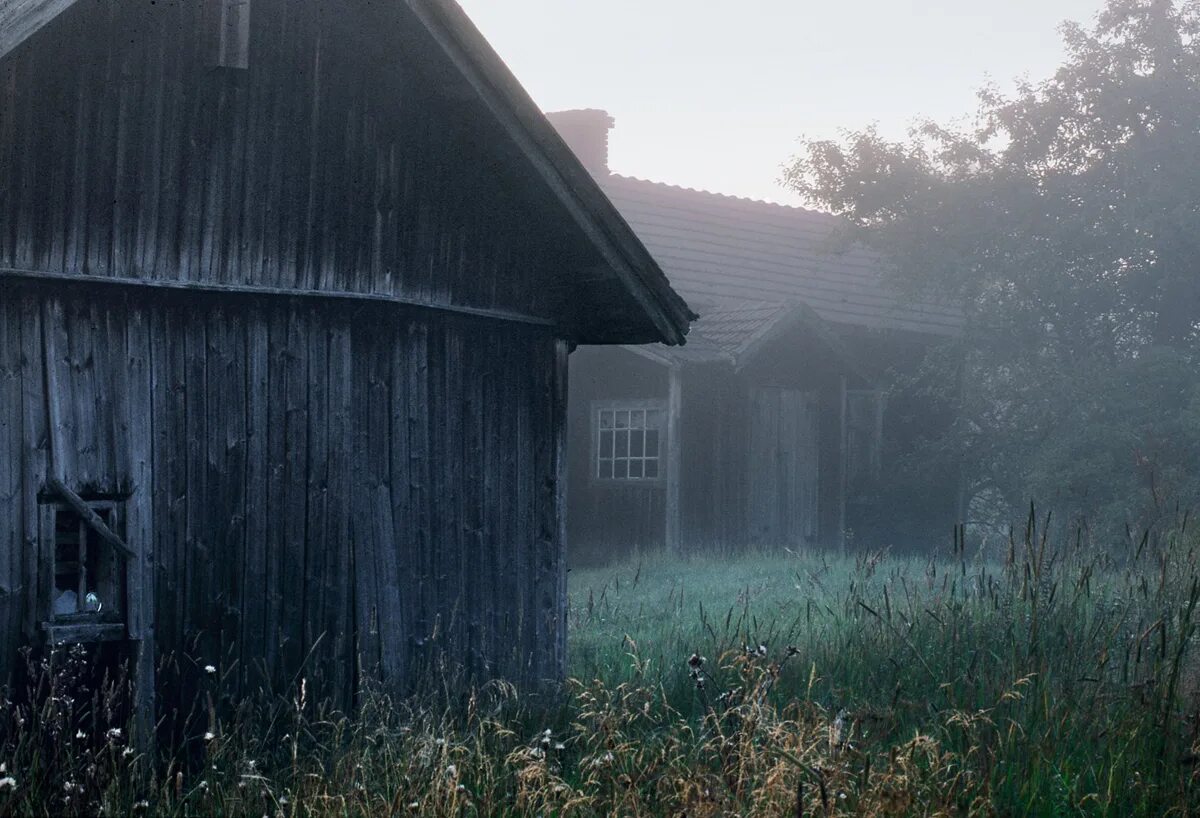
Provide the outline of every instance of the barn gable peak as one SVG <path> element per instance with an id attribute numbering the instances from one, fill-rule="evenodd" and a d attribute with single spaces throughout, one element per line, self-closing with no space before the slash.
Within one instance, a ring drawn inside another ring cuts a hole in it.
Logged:
<path id="1" fill-rule="evenodd" d="M 652 256 L 464 12 L 454 0 L 391 0 L 385 3 L 354 0 L 335 14 L 326 17 L 317 9 L 311 13 L 347 30 L 383 38 L 355 58 L 372 60 L 382 76 L 403 61 L 414 62 L 431 81 L 428 90 L 442 110 L 479 124 L 480 143 L 523 189 L 521 194 L 537 202 L 537 209 L 555 223 L 545 229 L 579 250 L 552 273 L 571 306 L 561 319 L 569 336 L 582 343 L 622 343 L 660 341 L 670 344 L 682 344 L 694 314 L 674 290 Z M 246 0 L 205 0 L 206 27 L 215 31 L 216 47 L 206 47 L 210 65 L 254 70 L 260 58 L 254 52 L 259 34 L 251 31 Z M 75 6 L 87 6 L 79 0 L 0 0 L 0 60 L 14 59 L 19 47 L 41 33 L 61 27 L 49 25 Z M 260 11 L 284 6 L 274 0 L 254 0 L 254 17 L 261 20 Z"/>

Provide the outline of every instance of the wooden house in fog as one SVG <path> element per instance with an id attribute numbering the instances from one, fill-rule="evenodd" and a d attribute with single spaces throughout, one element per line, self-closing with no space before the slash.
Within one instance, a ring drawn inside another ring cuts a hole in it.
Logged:
<path id="1" fill-rule="evenodd" d="M 564 488 L 568 351 L 578 344 L 682 343 L 691 315 L 646 250 L 465 16 L 451 0 L 321 3 L 262 0 L 125 1 L 0 1 L 0 684 L 12 676 L 20 646 L 105 641 L 137 658 L 139 704 L 153 697 L 155 657 L 187 656 L 246 689 L 306 677 L 343 705 L 368 677 L 401 690 L 434 657 L 477 678 L 501 676 L 531 684 L 562 676 L 565 649 Z"/>
<path id="2" fill-rule="evenodd" d="M 610 173 L 607 158 L 608 134 L 614 122 L 604 110 L 556 112 L 550 118 L 681 293 L 699 314 L 686 347 L 630 346 L 580 351 L 574 360 L 571 386 L 568 538 L 574 555 L 599 560 L 633 547 L 842 545 L 850 537 L 879 546 L 905 536 L 950 530 L 959 503 L 956 476 L 903 487 L 888 479 L 889 467 L 947 419 L 908 395 L 888 393 L 893 373 L 914 372 L 929 346 L 958 331 L 960 315 L 952 305 L 913 301 L 892 290 L 883 279 L 884 261 L 867 249 L 836 250 L 834 217 L 807 210 L 671 186 Z"/>

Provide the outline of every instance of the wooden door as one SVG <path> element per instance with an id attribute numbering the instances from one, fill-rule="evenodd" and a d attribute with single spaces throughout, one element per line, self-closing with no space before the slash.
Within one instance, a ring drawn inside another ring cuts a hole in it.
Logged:
<path id="1" fill-rule="evenodd" d="M 753 541 L 765 545 L 803 545 L 815 542 L 818 531 L 818 455 L 819 409 L 816 394 L 778 387 L 755 387 L 751 392 L 749 467 L 749 519 Z"/>

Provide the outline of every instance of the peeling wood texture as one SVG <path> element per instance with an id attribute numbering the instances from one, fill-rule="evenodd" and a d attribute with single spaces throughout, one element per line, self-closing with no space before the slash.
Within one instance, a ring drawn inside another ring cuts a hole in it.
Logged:
<path id="1" fill-rule="evenodd" d="M 131 553 L 131 635 L 143 640 L 152 632 L 160 655 L 190 655 L 201 665 L 235 662 L 246 690 L 303 676 L 341 703 L 352 703 L 356 681 L 368 677 L 401 691 L 413 685 L 414 670 L 441 661 L 479 679 L 501 676 L 533 685 L 562 676 L 564 660 L 562 531 L 565 356 L 562 343 L 543 333 L 437 321 L 397 321 L 385 307 L 347 313 L 297 301 L 237 305 L 180 295 L 136 302 L 119 297 L 62 298 L 45 328 L 30 305 L 37 287 L 0 297 L 1 501 L 14 509 L 0 533 L 9 545 L 0 561 L 0 633 L 5 641 L 3 675 L 13 670 L 23 626 L 41 631 L 50 603 L 33 582 L 22 582 L 26 553 L 34 563 L 49 557 L 38 539 L 21 539 L 26 499 L 55 492 L 56 478 L 47 472 L 43 361 L 63 362 L 70 416 L 87 414 L 86 422 L 64 423 L 77 455 L 66 481 L 71 495 L 120 497 L 128 512 L 122 533 Z M 60 341 L 55 358 L 22 355 L 21 349 L 40 350 L 43 333 Z M 131 443 L 118 457 L 113 429 Z M 36 390 L 29 408 L 22 385 L 28 379 Z M 510 556 L 526 565 L 512 574 Z"/>

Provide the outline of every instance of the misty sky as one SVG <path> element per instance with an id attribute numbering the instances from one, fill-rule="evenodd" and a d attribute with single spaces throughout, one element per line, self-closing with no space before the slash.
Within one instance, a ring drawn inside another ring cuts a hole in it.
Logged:
<path id="1" fill-rule="evenodd" d="M 795 150 L 796 138 L 834 136 L 840 128 L 857 128 L 875 121 L 886 135 L 902 136 L 912 119 L 926 115 L 944 122 L 975 110 L 974 92 L 991 78 L 1005 88 L 1021 74 L 1036 80 L 1051 73 L 1063 56 L 1057 25 L 1067 18 L 1091 23 L 1103 0 L 688 0 L 459 0 L 543 109 L 586 107 L 606 108 L 616 117 L 611 164 L 617 172 L 694 187 L 777 201 L 796 201 L 776 184 L 780 166 Z"/>

